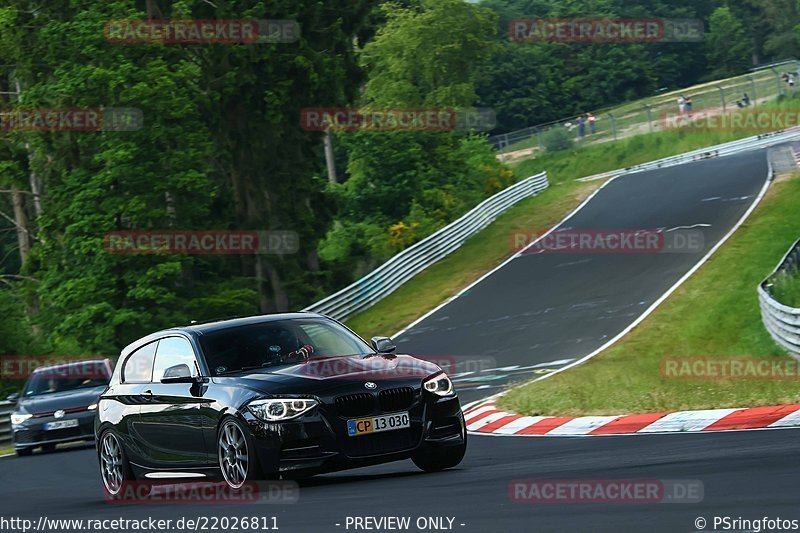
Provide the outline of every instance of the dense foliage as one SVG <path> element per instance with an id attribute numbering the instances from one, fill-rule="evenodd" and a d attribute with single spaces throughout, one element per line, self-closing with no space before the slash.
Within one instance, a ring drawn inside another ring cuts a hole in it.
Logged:
<path id="1" fill-rule="evenodd" d="M 514 180 L 511 171 L 499 164 L 482 136 L 470 132 L 338 131 L 331 135 L 338 182 L 328 182 L 322 134 L 300 127 L 301 110 L 314 107 L 421 108 L 493 107 L 497 114 L 497 133 L 648 95 L 659 89 L 741 72 L 756 63 L 800 55 L 796 0 L 493 0 L 471 3 L 460 0 L 239 0 L 220 3 L 197 0 L 0 0 L 0 104 L 1 110 L 130 107 L 141 111 L 145 124 L 135 131 L 17 131 L 0 128 L 0 317 L 0 353 L 112 353 L 141 334 L 188 320 L 299 308 L 349 282 L 398 251 L 436 230 Z M 708 29 L 704 43 L 513 43 L 506 36 L 510 18 L 574 16 L 700 18 Z M 104 249 L 104 235 L 111 230 L 291 230 L 299 235 L 298 253 L 245 255 L 111 254 Z M 107 40 L 103 28 L 108 21 L 131 19 L 295 19 L 302 29 L 298 41 L 286 43 L 120 43 Z"/>

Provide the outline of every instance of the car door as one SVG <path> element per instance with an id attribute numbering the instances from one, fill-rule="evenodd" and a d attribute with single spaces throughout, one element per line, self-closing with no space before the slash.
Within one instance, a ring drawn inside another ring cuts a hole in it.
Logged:
<path id="1" fill-rule="evenodd" d="M 119 383 L 112 385 L 102 397 L 114 401 L 101 403 L 105 418 L 114 424 L 128 451 L 130 461 L 141 465 L 145 459 L 142 450 L 142 442 L 139 433 L 139 419 L 142 403 L 149 400 L 149 396 L 142 394 L 151 388 L 153 366 L 157 345 L 156 341 L 142 346 L 127 356 L 122 367 Z"/>
<path id="2" fill-rule="evenodd" d="M 207 387 L 202 383 L 161 383 L 166 371 L 180 365 L 186 365 L 193 378 L 198 376 L 198 367 L 194 350 L 188 340 L 181 336 L 171 336 L 160 339 L 156 351 L 152 382 L 143 392 L 147 399 L 141 404 L 138 427 L 138 433 L 143 442 L 142 452 L 146 457 L 146 467 L 166 469 L 181 467 L 206 466 L 209 462 L 209 456 L 204 436 L 204 430 L 210 422 L 206 414 L 209 401 L 204 395 Z"/>

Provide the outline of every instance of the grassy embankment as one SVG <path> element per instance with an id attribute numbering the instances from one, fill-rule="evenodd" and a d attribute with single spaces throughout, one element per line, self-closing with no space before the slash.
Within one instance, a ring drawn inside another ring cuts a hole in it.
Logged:
<path id="1" fill-rule="evenodd" d="M 797 206 L 800 201 L 800 176 L 774 183 L 762 202 L 743 225 L 709 260 L 651 315 L 616 344 L 584 364 L 544 380 L 512 390 L 498 402 L 505 409 L 518 413 L 557 415 L 605 415 L 713 408 L 757 406 L 800 402 L 800 378 L 743 380 L 717 379 L 675 379 L 662 373 L 663 358 L 748 356 L 776 361 L 790 359 L 772 340 L 762 325 L 756 289 L 800 234 L 800 219 L 797 215 Z"/>

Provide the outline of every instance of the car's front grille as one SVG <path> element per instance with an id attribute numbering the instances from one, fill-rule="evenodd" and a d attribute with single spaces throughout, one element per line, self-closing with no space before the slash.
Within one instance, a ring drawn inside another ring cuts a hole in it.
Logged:
<path id="1" fill-rule="evenodd" d="M 373 414 L 375 407 L 375 398 L 373 394 L 369 393 L 356 393 L 337 397 L 334 402 L 337 413 L 341 416 L 346 417 L 353 417 Z"/>
<path id="2" fill-rule="evenodd" d="M 381 412 L 389 412 L 407 410 L 412 404 L 414 400 L 414 389 L 410 387 L 402 387 L 383 390 L 379 394 L 379 400 Z"/>

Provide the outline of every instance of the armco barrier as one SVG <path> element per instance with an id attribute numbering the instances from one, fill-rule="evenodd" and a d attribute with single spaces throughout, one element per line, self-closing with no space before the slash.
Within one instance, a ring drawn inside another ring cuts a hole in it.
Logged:
<path id="1" fill-rule="evenodd" d="M 800 310 L 780 303 L 771 293 L 772 282 L 775 274 L 797 272 L 800 267 L 800 239 L 790 249 L 773 272 L 758 287 L 758 294 L 763 323 L 775 342 L 787 350 L 794 357 L 800 360 Z"/>
<path id="2" fill-rule="evenodd" d="M 488 198 L 454 222 L 397 254 L 361 279 L 330 296 L 309 306 L 305 310 L 324 314 L 340 320 L 356 312 L 367 308 L 394 291 L 415 275 L 460 247 L 467 239 L 487 226 L 498 216 L 523 199 L 533 196 L 547 188 L 549 184 L 546 171 L 521 181 Z"/>
<path id="3" fill-rule="evenodd" d="M 781 143 L 800 140 L 800 126 L 785 130 L 762 134 L 730 142 L 704 148 L 629 167 L 579 179 L 579 181 L 589 181 L 617 175 L 640 172 L 677 165 L 709 158 L 730 155 L 750 150 L 766 148 Z"/>
<path id="4" fill-rule="evenodd" d="M 11 402 L 0 402 L 0 444 L 10 442 L 12 437 L 11 428 L 10 416 L 15 404 Z"/>

